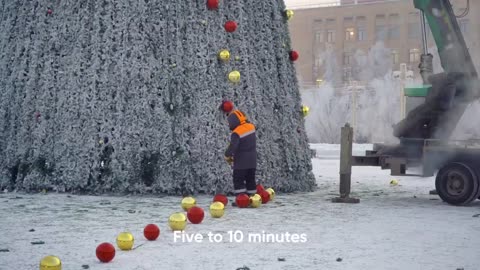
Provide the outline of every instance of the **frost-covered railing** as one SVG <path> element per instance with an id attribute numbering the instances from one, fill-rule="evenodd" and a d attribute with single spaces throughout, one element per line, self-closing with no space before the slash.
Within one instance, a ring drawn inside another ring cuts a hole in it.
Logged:
<path id="1" fill-rule="evenodd" d="M 320 8 L 323 7 L 345 6 L 357 5 L 370 4 L 383 3 L 387 2 L 391 2 L 406 1 L 404 0 L 350 0 L 348 1 L 333 1 L 317 3 L 309 3 L 301 4 L 303 3 L 298 3 L 287 5 L 290 8 L 295 10 L 302 9 Z"/>

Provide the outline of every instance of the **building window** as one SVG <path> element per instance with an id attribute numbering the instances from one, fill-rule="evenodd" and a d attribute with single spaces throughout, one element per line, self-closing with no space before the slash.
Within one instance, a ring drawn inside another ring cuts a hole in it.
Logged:
<path id="1" fill-rule="evenodd" d="M 392 61 L 393 65 L 397 65 L 399 62 L 400 57 L 399 52 L 398 50 L 392 50 L 391 54 L 392 56 Z"/>
<path id="2" fill-rule="evenodd" d="M 385 15 L 377 15 L 375 19 L 375 37 L 377 41 L 385 40 L 386 38 L 387 33 L 386 30 L 386 22 Z"/>
<path id="3" fill-rule="evenodd" d="M 418 12 L 410 12 L 408 16 L 408 38 L 417 40 L 421 38 L 421 34 L 420 13 Z"/>
<path id="4" fill-rule="evenodd" d="M 411 64 L 415 64 L 420 62 L 420 54 L 421 56 L 419 49 L 410 49 L 409 52 L 409 61 Z"/>
<path id="5" fill-rule="evenodd" d="M 390 13 L 389 18 L 388 38 L 388 39 L 392 40 L 396 40 L 400 39 L 400 18 L 399 14 L 391 14 Z"/>
<path id="6" fill-rule="evenodd" d="M 420 39 L 421 37 L 421 28 L 420 24 L 416 23 L 409 23 L 408 26 L 408 35 L 409 39 Z"/>
<path id="7" fill-rule="evenodd" d="M 392 40 L 396 40 L 400 39 L 400 25 L 390 25 L 388 33 L 388 39 Z"/>
<path id="8" fill-rule="evenodd" d="M 327 30 L 327 38 L 326 36 L 327 40 L 326 41 L 330 43 L 336 42 L 335 41 L 335 30 Z"/>
<path id="9" fill-rule="evenodd" d="M 345 52 L 343 56 L 343 65 L 346 66 L 351 66 L 353 63 L 353 57 L 352 53 L 348 52 Z"/>
<path id="10" fill-rule="evenodd" d="M 367 40 L 367 36 L 366 27 L 361 26 L 357 28 L 357 40 L 359 41 L 363 41 Z"/>
<path id="11" fill-rule="evenodd" d="M 376 40 L 379 41 L 385 40 L 387 35 L 386 30 L 386 29 L 385 25 L 377 25 L 375 29 L 376 33 Z"/>
<path id="12" fill-rule="evenodd" d="M 354 41 L 355 39 L 355 37 L 354 28 L 346 28 L 345 31 L 345 40 L 348 41 Z"/>
<path id="13" fill-rule="evenodd" d="M 317 30 L 315 33 L 315 40 L 318 44 L 319 43 L 323 42 L 323 31 Z"/>

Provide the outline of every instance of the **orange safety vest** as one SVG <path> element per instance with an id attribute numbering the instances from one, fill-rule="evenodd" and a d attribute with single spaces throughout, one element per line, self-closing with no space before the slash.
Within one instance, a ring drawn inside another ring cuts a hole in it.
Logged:
<path id="1" fill-rule="evenodd" d="M 232 131 L 235 133 L 240 137 L 240 139 L 249 135 L 255 133 L 255 127 L 253 124 L 249 123 L 245 123 L 240 125 Z"/>

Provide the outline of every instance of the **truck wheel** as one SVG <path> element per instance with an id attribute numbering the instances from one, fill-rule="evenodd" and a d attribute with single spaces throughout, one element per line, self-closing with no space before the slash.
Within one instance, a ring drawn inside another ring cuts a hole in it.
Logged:
<path id="1" fill-rule="evenodd" d="M 453 162 L 447 164 L 438 171 L 435 184 L 438 194 L 443 201 L 453 205 L 464 205 L 468 204 L 479 197 L 480 190 L 479 192 L 480 183 L 476 171 L 472 167 L 465 163 L 457 162 Z"/>

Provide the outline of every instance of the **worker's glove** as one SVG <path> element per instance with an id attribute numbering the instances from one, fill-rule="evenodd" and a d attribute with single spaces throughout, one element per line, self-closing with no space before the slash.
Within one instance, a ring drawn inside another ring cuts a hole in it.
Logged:
<path id="1" fill-rule="evenodd" d="M 230 165 L 232 165 L 233 161 L 233 157 L 232 156 L 228 157 L 225 156 L 225 158 L 226 162 Z"/>

